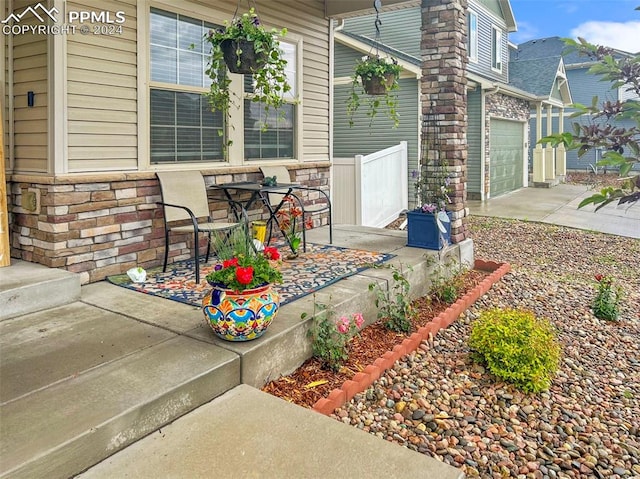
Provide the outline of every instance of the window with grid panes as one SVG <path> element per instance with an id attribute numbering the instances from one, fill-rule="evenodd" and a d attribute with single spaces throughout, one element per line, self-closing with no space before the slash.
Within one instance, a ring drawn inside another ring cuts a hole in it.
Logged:
<path id="1" fill-rule="evenodd" d="M 151 9 L 150 26 L 150 149 L 152 165 L 183 162 L 201 162 L 224 161 L 224 118 L 221 112 L 212 112 L 203 93 L 208 91 L 211 81 L 205 73 L 210 46 L 203 41 L 203 35 L 216 26 L 200 20 L 157 9 Z"/>
<path id="2" fill-rule="evenodd" d="M 297 45 L 280 39 L 280 47 L 284 53 L 284 57 L 287 62 L 286 71 L 287 80 L 292 90 L 285 95 L 287 103 L 277 110 L 270 108 L 265 117 L 265 110 L 261 103 L 252 101 L 253 85 L 252 76 L 244 75 L 244 155 L 247 160 L 292 158 L 296 157 L 295 144 L 297 107 L 295 100 L 297 95 L 296 86 L 297 64 Z M 266 122 L 266 129 L 262 127 Z"/>

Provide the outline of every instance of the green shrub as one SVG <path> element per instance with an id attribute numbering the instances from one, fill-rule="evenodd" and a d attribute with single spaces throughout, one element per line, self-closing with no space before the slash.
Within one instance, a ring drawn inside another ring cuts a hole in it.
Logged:
<path id="1" fill-rule="evenodd" d="M 524 392 L 537 392 L 547 389 L 558 368 L 560 359 L 560 347 L 556 339 L 556 331 L 547 319 L 537 319 L 532 312 L 509 309 L 495 309 L 483 312 L 478 320 L 474 323 L 469 341 L 470 348 L 475 351 L 474 357 L 486 365 L 490 372 L 502 379 L 513 384 Z"/>

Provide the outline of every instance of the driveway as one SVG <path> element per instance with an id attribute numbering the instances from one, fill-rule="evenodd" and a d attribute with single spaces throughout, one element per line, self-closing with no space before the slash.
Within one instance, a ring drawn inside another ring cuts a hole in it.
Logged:
<path id="1" fill-rule="evenodd" d="M 469 200 L 468 205 L 472 215 L 509 218 L 547 223 L 640 239 L 640 204 L 630 207 L 611 204 L 596 212 L 593 204 L 578 210 L 579 203 L 596 191 L 585 185 L 576 185 L 562 184 L 552 188 L 525 188 L 482 202 L 478 200 Z"/>

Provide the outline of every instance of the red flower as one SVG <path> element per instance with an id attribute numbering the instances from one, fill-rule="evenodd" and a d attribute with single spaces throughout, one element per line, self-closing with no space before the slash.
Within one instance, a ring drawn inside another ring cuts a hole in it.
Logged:
<path id="1" fill-rule="evenodd" d="M 224 260 L 223 263 L 223 267 L 226 268 L 232 266 L 238 266 L 238 259 L 235 257 L 228 260 Z"/>
<path id="2" fill-rule="evenodd" d="M 244 285 L 251 283 L 253 279 L 254 271 L 253 267 L 249 266 L 245 267 L 237 267 L 236 272 L 236 278 L 238 282 Z"/>
<path id="3" fill-rule="evenodd" d="M 278 250 L 274 247 L 265 247 L 264 250 L 264 256 L 268 259 L 272 260 L 276 260 L 280 259 L 280 256 Z"/>
<path id="4" fill-rule="evenodd" d="M 601 280 L 605 277 L 601 274 L 597 274 L 596 273 L 595 278 L 598 282 L 603 281 Z"/>

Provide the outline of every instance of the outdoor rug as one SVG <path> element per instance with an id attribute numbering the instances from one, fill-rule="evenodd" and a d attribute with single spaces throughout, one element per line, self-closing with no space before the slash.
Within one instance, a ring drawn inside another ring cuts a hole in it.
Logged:
<path id="1" fill-rule="evenodd" d="M 391 259 L 394 255 L 340 247 L 329 245 L 319 245 L 307 243 L 307 252 L 300 254 L 299 258 L 292 260 L 283 260 L 281 268 L 284 283 L 275 285 L 281 297 L 281 305 L 285 304 L 317 291 L 338 281 Z M 199 307 L 204 295 L 210 288 L 205 277 L 215 267 L 216 259 L 210 259 L 208 264 L 202 263 L 200 268 L 201 282 L 196 285 L 193 260 L 178 262 L 167 266 L 167 272 L 163 273 L 161 266 L 147 270 L 147 278 L 145 282 L 134 283 L 126 274 L 107 277 L 107 281 L 122 287 Z M 281 253 L 286 249 L 280 247 Z"/>

